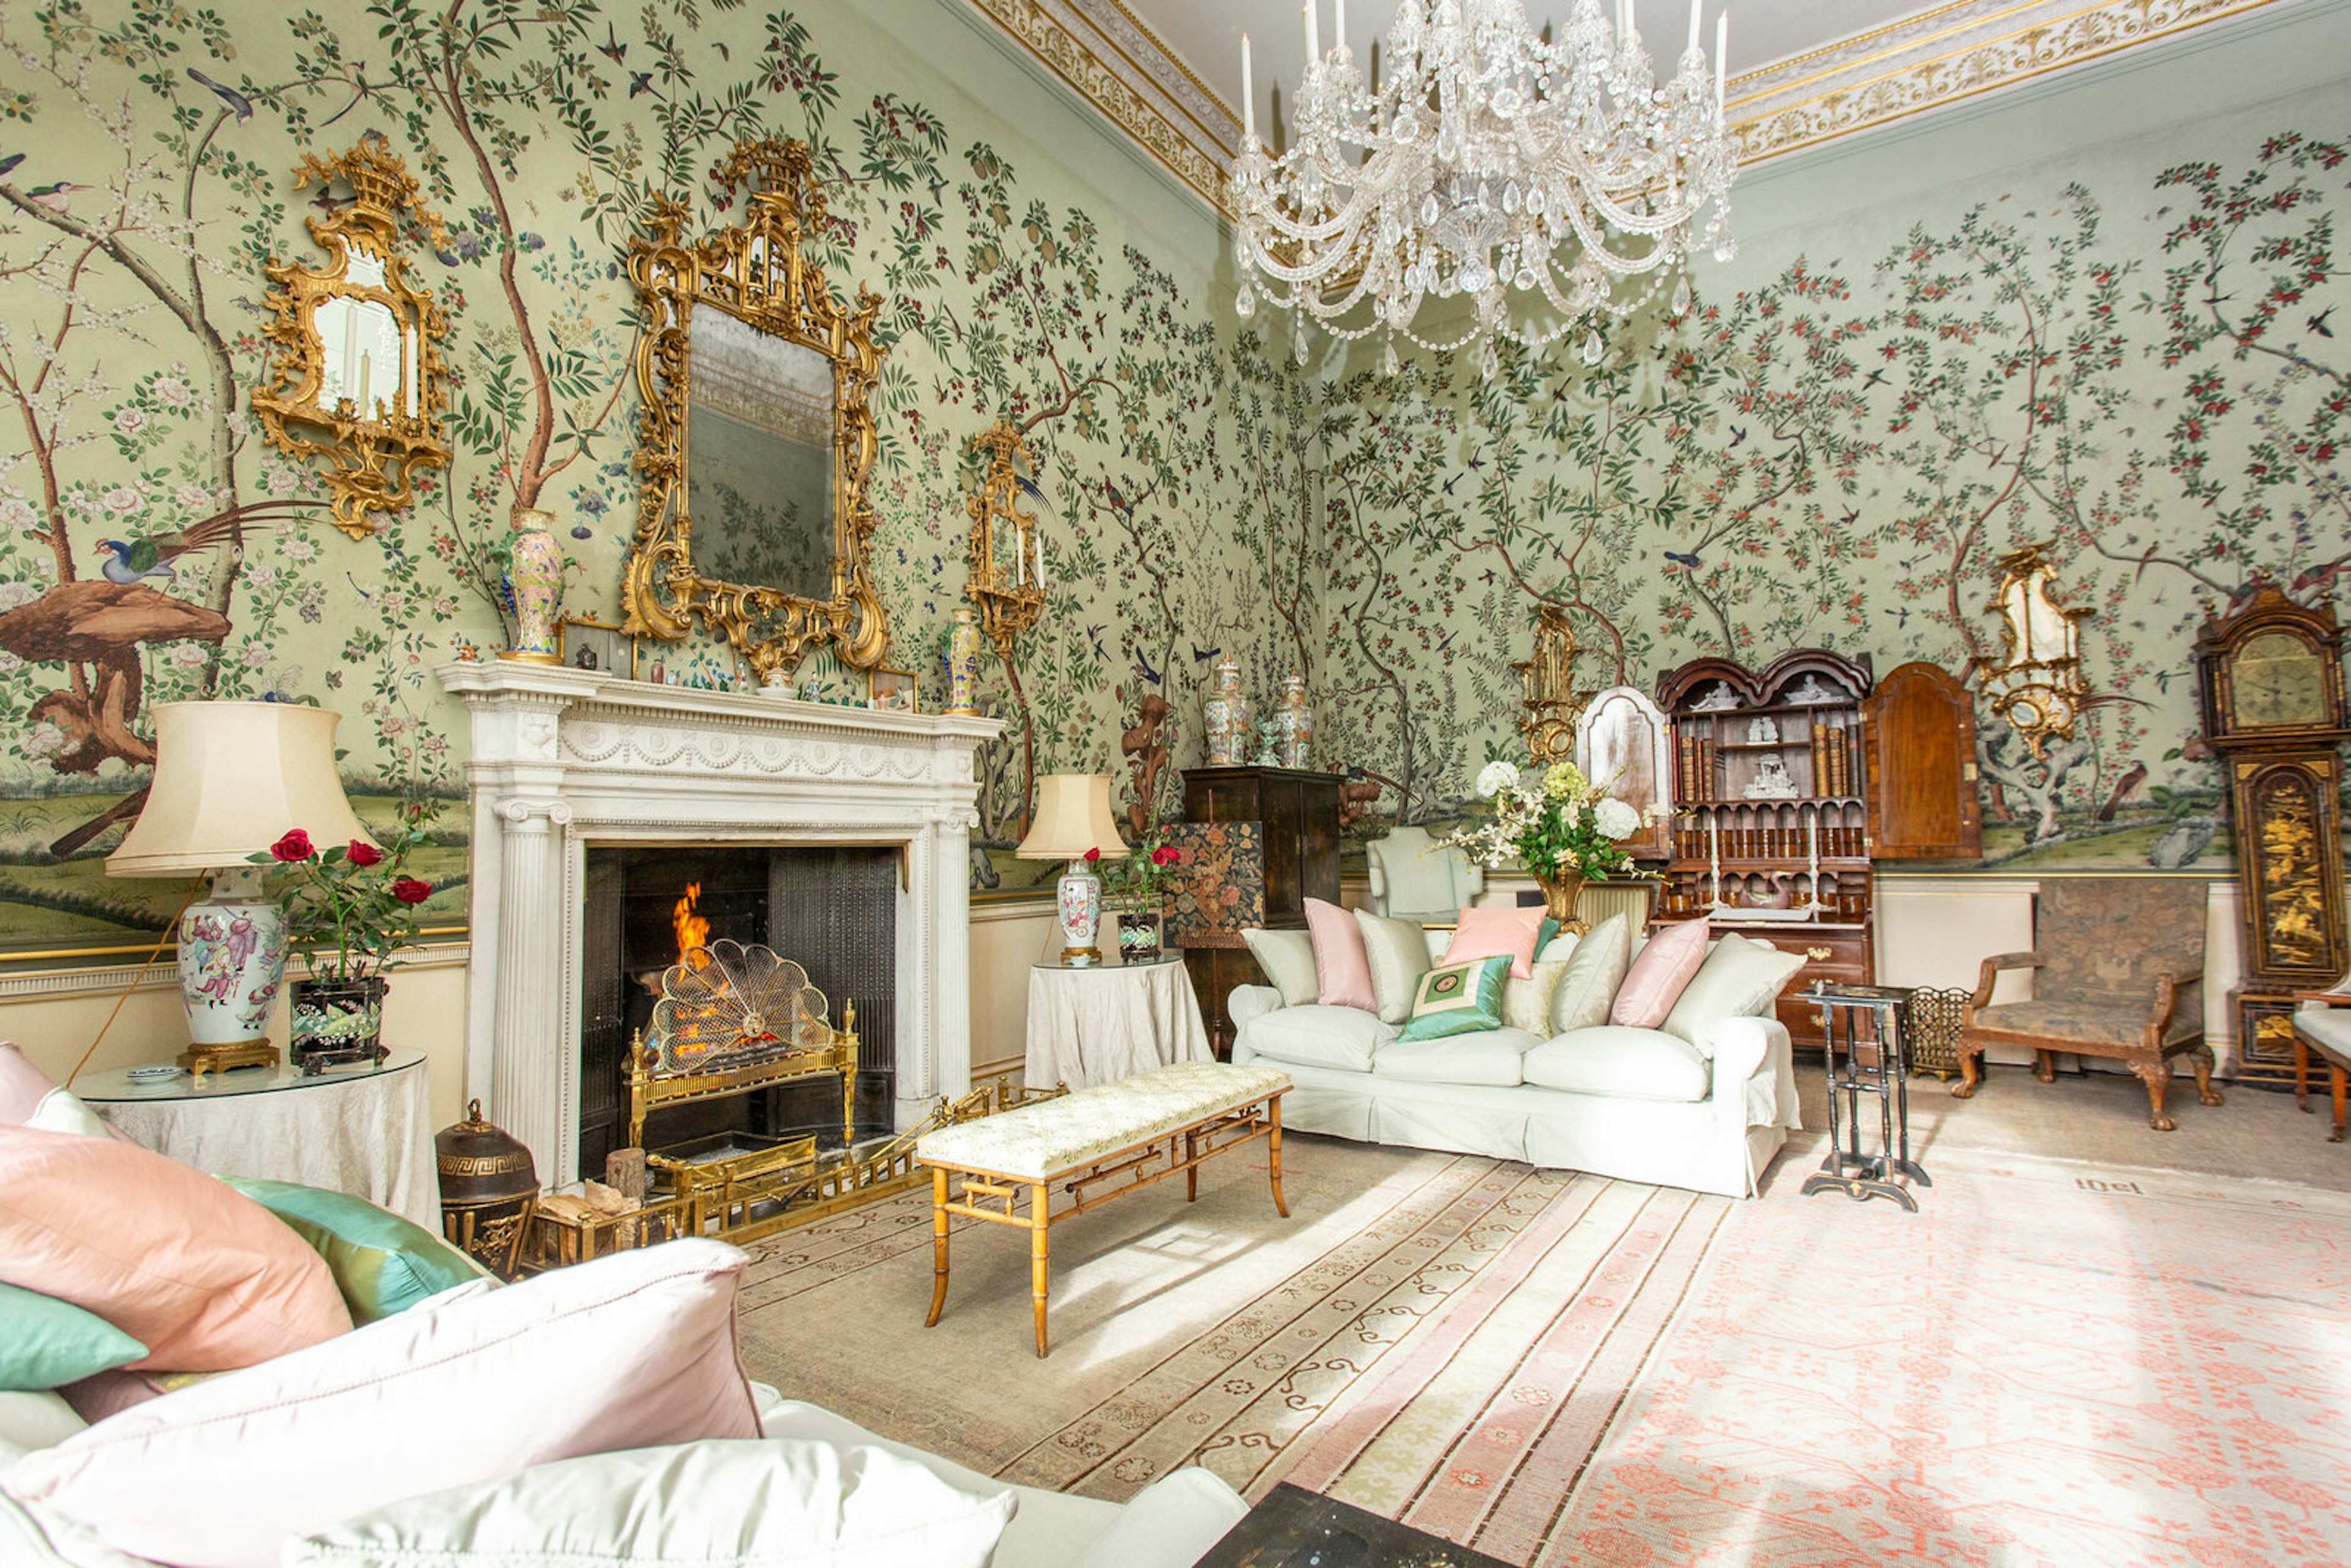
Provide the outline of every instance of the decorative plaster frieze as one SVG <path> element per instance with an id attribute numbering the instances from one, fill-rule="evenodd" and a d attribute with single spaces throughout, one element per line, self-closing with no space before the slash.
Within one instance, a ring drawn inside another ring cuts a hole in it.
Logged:
<path id="1" fill-rule="evenodd" d="M 1729 111 L 1741 164 L 1751 164 L 2034 78 L 2287 0 L 1956 0 L 1730 78 Z M 1119 0 L 971 0 L 971 4 L 1228 220 L 1233 218 L 1223 179 L 1241 131 L 1236 113 Z"/>

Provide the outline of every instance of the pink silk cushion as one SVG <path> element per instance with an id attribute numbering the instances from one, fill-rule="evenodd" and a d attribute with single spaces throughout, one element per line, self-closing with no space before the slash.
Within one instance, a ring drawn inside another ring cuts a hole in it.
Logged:
<path id="1" fill-rule="evenodd" d="M 1499 954 L 1511 956 L 1510 977 L 1530 979 L 1536 941 L 1546 911 L 1541 906 L 1465 907 L 1459 911 L 1455 936 L 1438 964 L 1445 967 Z"/>
<path id="2" fill-rule="evenodd" d="M 1611 1024 L 1639 1029 L 1658 1029 L 1706 959 L 1710 930 L 1708 920 L 1698 918 L 1668 925 L 1653 936 L 1634 959 L 1616 993 L 1610 1016 Z"/>
<path id="3" fill-rule="evenodd" d="M 116 1550 L 188 1568 L 277 1568 L 285 1542 L 406 1498 L 488 1481 L 547 1461 L 643 1448 L 761 1435 L 752 1396 L 737 1358 L 733 1309 L 747 1255 L 724 1242 L 688 1239 L 616 1253 L 439 1306 L 423 1305 L 322 1343 L 142 1404 L 23 1459 L 0 1480 L 8 1494 L 91 1529 Z"/>
<path id="4" fill-rule="evenodd" d="M 1377 1009 L 1364 936 L 1352 911 L 1311 896 L 1303 901 L 1315 957 L 1320 1005 L 1350 1007 L 1375 1014 Z"/>
<path id="5" fill-rule="evenodd" d="M 0 1281 L 68 1301 L 110 1322 L 150 1347 L 132 1370 L 211 1371 L 246 1366 L 350 1332 L 350 1318 L 324 1260 L 266 1208 L 211 1176 L 128 1142 L 0 1125 Z"/>
<path id="6" fill-rule="evenodd" d="M 40 1070 L 34 1067 L 13 1042 L 0 1042 L 0 1125 L 22 1126 L 54 1086 Z"/>

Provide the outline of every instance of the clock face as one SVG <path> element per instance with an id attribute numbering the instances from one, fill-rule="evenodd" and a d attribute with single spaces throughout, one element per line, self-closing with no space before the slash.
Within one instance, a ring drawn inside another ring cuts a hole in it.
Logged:
<path id="1" fill-rule="evenodd" d="M 2273 630 L 2248 639 L 2237 652 L 2230 666 L 2231 727 L 2239 729 L 2325 726 L 2329 719 L 2324 654 L 2315 646 L 2289 632 Z"/>

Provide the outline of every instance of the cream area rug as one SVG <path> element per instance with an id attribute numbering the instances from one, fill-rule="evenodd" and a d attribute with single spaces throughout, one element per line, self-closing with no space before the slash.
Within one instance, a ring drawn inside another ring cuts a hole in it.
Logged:
<path id="1" fill-rule="evenodd" d="M 742 1321 L 751 1374 L 882 1431 L 1011 1480 L 1118 1500 L 1181 1464 L 1204 1463 L 1253 1498 L 1288 1479 L 1518 1563 L 2274 1563 L 2351 1561 L 2351 1197 L 2294 1186 L 1980 1155 L 1946 1155 L 1917 1214 L 1795 1192 L 1809 1161 L 1790 1151 L 1762 1198 L 1745 1203 L 1468 1158 L 1292 1136 L 1284 1148 L 1290 1220 L 1273 1214 L 1259 1153 L 1209 1163 L 1194 1205 L 1169 1181 L 1054 1228 L 1053 1355 L 1032 1355 L 1025 1235 L 969 1221 L 957 1227 L 946 1315 L 926 1332 L 931 1260 L 928 1195 L 908 1195 L 756 1244 Z"/>

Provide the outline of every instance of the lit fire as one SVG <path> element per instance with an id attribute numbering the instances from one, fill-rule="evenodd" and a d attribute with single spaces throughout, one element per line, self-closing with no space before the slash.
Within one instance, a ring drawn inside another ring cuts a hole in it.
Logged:
<path id="1" fill-rule="evenodd" d="M 699 882 L 690 883 L 673 908 L 672 922 L 678 948 L 679 961 L 698 970 L 712 962 L 705 949 L 709 938 L 711 923 L 695 913 L 700 893 Z"/>

